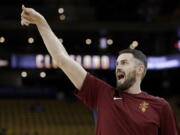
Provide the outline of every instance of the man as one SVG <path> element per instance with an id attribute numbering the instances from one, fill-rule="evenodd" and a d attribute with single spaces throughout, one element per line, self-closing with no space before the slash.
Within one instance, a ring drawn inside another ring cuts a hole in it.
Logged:
<path id="1" fill-rule="evenodd" d="M 178 135 L 178 129 L 175 118 L 172 112 L 170 105 L 164 99 L 156 97 L 150 95 L 145 92 L 141 91 L 140 85 L 142 80 L 146 73 L 147 63 L 146 56 L 140 51 L 133 49 L 126 49 L 121 51 L 117 59 L 116 66 L 116 71 L 117 87 L 116 89 L 109 85 L 103 81 L 98 79 L 89 73 L 84 70 L 81 65 L 80 65 L 72 59 L 70 57 L 61 43 L 52 31 L 44 17 L 33 9 L 22 6 L 21 21 L 22 25 L 36 24 L 38 29 L 49 52 L 58 65 L 68 77 L 78 90 L 74 93 L 91 109 L 97 108 L 97 123 L 96 134 L 99 135 Z"/>

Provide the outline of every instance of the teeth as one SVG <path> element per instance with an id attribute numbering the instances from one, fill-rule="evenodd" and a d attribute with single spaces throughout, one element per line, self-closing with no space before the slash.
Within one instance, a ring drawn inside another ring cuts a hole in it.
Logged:
<path id="1" fill-rule="evenodd" d="M 118 75 L 118 79 L 120 80 L 120 79 L 124 78 L 124 75 L 122 74 L 120 75 Z"/>
<path id="2" fill-rule="evenodd" d="M 118 80 L 123 79 L 125 76 L 126 75 L 122 72 L 117 72 L 117 76 Z"/>

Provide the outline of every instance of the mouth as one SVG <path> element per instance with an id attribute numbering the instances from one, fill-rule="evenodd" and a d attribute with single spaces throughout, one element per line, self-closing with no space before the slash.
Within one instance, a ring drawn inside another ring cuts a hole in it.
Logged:
<path id="1" fill-rule="evenodd" d="M 121 72 L 122 73 L 118 73 L 117 75 L 117 79 L 118 81 L 124 79 L 125 78 L 125 74 Z"/>

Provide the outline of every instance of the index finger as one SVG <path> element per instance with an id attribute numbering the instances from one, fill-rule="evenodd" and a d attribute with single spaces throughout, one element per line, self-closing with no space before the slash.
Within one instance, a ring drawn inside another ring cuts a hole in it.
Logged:
<path id="1" fill-rule="evenodd" d="M 22 10 L 26 10 L 26 8 L 23 4 L 22 6 Z"/>
<path id="2" fill-rule="evenodd" d="M 29 13 L 30 9 L 29 11 L 29 8 L 28 8 L 23 5 L 22 4 L 22 9 L 24 12 L 25 13 Z"/>

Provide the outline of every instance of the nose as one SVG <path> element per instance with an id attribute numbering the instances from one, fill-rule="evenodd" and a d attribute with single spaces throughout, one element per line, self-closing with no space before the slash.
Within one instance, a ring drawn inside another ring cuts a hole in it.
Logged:
<path id="1" fill-rule="evenodd" d="M 118 72 L 122 71 L 122 65 L 119 63 L 117 63 L 116 66 L 116 72 Z"/>
<path id="2" fill-rule="evenodd" d="M 122 69 L 120 67 L 116 67 L 116 72 L 122 72 Z"/>
<path id="3" fill-rule="evenodd" d="M 121 64 L 119 63 L 116 64 L 116 69 L 120 69 L 121 68 Z"/>

